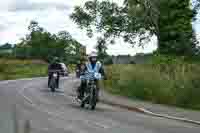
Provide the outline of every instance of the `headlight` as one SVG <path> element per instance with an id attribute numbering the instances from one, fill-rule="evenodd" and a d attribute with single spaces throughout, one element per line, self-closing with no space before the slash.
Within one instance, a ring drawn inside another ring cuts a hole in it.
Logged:
<path id="1" fill-rule="evenodd" d="M 55 73 L 54 72 L 53 77 L 57 77 L 57 73 Z"/>
<path id="2" fill-rule="evenodd" d="M 101 79 L 101 74 L 99 73 L 95 73 L 94 75 L 95 79 Z"/>

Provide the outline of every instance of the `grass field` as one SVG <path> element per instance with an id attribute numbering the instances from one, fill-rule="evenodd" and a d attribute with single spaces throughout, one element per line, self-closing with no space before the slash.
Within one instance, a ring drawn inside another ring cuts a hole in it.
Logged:
<path id="1" fill-rule="evenodd" d="M 9 59 L 0 59 L 0 80 L 6 80 L 13 79 L 26 78 L 42 76 L 47 76 L 47 68 L 48 64 L 42 61 L 38 60 L 25 60 Z"/>
<path id="2" fill-rule="evenodd" d="M 108 76 L 108 80 L 104 82 L 105 89 L 110 92 L 116 94 L 126 96 L 133 99 L 139 99 L 151 101 L 154 103 L 166 104 L 176 106 L 187 108 L 196 109 L 200 109 L 200 65 L 196 64 L 186 64 L 175 64 L 163 65 L 159 64 L 153 65 L 154 64 L 140 65 L 116 65 L 108 66 L 107 69 Z"/>

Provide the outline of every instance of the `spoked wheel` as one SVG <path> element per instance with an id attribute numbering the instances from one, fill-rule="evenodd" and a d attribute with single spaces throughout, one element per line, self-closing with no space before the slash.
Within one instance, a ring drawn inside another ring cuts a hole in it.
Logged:
<path id="1" fill-rule="evenodd" d="M 90 99 L 90 108 L 91 110 L 95 110 L 97 101 L 97 92 L 95 88 L 93 88 L 91 92 Z"/>

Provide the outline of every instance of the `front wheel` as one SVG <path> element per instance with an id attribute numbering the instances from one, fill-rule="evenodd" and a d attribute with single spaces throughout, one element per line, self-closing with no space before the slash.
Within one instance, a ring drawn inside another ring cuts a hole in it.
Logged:
<path id="1" fill-rule="evenodd" d="M 91 110 L 95 110 L 97 102 L 97 91 L 96 87 L 92 89 L 90 98 L 90 102 Z"/>
<path id="2" fill-rule="evenodd" d="M 50 86 L 51 92 L 55 92 L 56 85 L 56 81 L 55 78 L 52 78 L 50 82 Z"/>
<path id="3" fill-rule="evenodd" d="M 55 92 L 55 88 L 53 87 L 51 87 L 51 92 Z"/>
<path id="4" fill-rule="evenodd" d="M 84 108 L 85 106 L 85 102 L 82 101 L 81 104 L 81 108 Z"/>
<path id="5" fill-rule="evenodd" d="M 96 101 L 95 103 L 93 103 L 92 107 L 91 105 L 91 110 L 95 110 L 96 106 Z"/>

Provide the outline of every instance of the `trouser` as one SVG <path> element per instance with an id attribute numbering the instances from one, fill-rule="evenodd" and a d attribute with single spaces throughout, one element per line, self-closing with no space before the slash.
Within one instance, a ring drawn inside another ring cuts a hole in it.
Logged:
<path id="1" fill-rule="evenodd" d="M 81 80 L 81 83 L 79 87 L 78 88 L 78 98 L 81 99 L 85 96 L 84 95 L 87 85 L 87 81 L 85 80 Z M 97 94 L 99 94 L 99 84 L 98 80 L 95 81 L 97 88 Z M 99 95 L 97 95 L 97 100 L 99 97 Z"/>
<path id="2" fill-rule="evenodd" d="M 60 75 L 58 73 L 58 76 L 56 80 L 56 88 L 59 88 L 59 83 Z M 52 73 L 48 75 L 48 87 L 49 87 L 51 79 L 53 75 Z"/>

